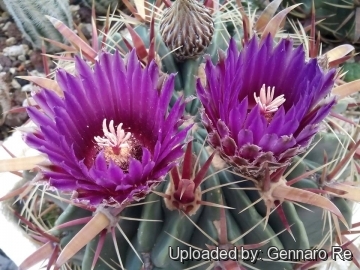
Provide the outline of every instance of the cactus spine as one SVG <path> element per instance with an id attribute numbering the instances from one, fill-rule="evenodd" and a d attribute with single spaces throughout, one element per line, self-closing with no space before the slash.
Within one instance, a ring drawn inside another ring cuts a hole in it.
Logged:
<path id="1" fill-rule="evenodd" d="M 323 40 L 329 43 L 337 43 L 344 42 L 359 43 L 360 33 L 360 28 L 357 22 L 360 18 L 360 3 L 358 0 L 344 1 L 340 0 L 328 1 L 306 0 L 302 1 L 294 0 L 287 0 L 283 2 L 284 6 L 295 3 L 299 3 L 303 4 L 295 9 L 292 14 L 298 19 L 302 20 L 305 24 L 309 24 L 312 11 L 312 4 L 314 1 L 314 7 L 316 11 L 316 21 L 321 21 L 317 26 L 317 28 L 321 33 Z"/>
<path id="2" fill-rule="evenodd" d="M 72 28 L 72 15 L 69 6 L 69 0 L 25 0 L 27 1 L 19 0 L 4 0 L 4 2 L 8 11 L 27 40 L 29 40 L 35 48 L 41 48 L 42 44 L 42 37 L 59 42 L 64 42 L 64 38 L 54 27 L 44 15 L 48 15 L 56 18 L 60 20 L 69 27 Z M 51 52 L 59 48 L 55 46 L 46 42 L 46 49 Z"/>
<path id="3" fill-rule="evenodd" d="M 87 6 L 91 8 L 94 2 L 96 13 L 100 15 L 104 15 L 106 14 L 109 7 L 110 7 L 110 12 L 112 12 L 116 9 L 114 8 L 120 9 L 122 5 L 122 1 L 120 0 L 82 0 L 83 3 Z"/>

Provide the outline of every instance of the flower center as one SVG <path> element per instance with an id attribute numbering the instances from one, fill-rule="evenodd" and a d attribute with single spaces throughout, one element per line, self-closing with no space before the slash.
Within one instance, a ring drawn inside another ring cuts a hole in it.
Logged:
<path id="1" fill-rule="evenodd" d="M 278 109 L 285 101 L 287 99 L 285 99 L 283 94 L 279 96 L 274 99 L 274 93 L 275 87 L 270 88 L 272 87 L 269 86 L 266 91 L 265 84 L 263 84 L 262 88 L 261 88 L 259 97 L 256 96 L 256 93 L 254 93 L 254 98 L 256 102 L 259 106 L 261 111 L 269 123 L 273 115 Z"/>
<path id="2" fill-rule="evenodd" d="M 103 149 L 105 155 L 106 161 L 109 163 L 111 159 L 116 164 L 125 172 L 127 172 L 129 165 L 130 157 L 141 159 L 142 153 L 142 149 L 141 145 L 137 139 L 129 132 L 126 133 L 122 126 L 124 124 L 120 123 L 117 127 L 115 131 L 115 129 L 113 120 L 110 121 L 109 126 L 109 130 L 106 124 L 106 118 L 103 121 L 103 129 L 104 136 L 102 137 L 98 136 L 94 137 L 99 149 Z"/>

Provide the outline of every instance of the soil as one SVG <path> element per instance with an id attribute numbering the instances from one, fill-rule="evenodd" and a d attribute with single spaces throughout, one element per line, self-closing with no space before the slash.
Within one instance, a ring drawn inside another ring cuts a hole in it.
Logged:
<path id="1" fill-rule="evenodd" d="M 40 49 L 33 48 L 32 44 L 24 37 L 14 21 L 8 13 L 0 8 L 0 142 L 10 136 L 14 128 L 18 127 L 25 123 L 28 119 L 27 114 L 23 108 L 26 104 L 26 98 L 31 95 L 33 86 L 27 81 L 16 77 L 31 75 L 45 77 L 42 53 Z M 91 41 L 91 35 L 90 26 L 91 10 L 87 7 L 82 5 L 79 0 L 70 0 L 70 6 L 73 16 L 74 23 L 80 26 L 86 37 Z M 56 65 L 49 59 L 48 64 L 51 71 Z"/>

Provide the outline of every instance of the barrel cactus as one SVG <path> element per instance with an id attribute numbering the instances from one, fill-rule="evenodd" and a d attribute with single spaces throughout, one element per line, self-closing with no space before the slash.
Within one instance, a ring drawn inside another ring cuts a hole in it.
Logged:
<path id="1" fill-rule="evenodd" d="M 227 2 L 222 6 L 208 0 L 203 4 L 189 0 L 177 0 L 173 3 L 163 1 L 169 9 L 163 12 L 163 4 L 155 3 L 150 14 L 144 3 L 137 2 L 130 8 L 135 18 L 123 17 L 120 23 L 126 26 L 129 35 L 114 33 L 105 27 L 101 44 L 94 42 L 92 47 L 68 31 L 60 21 L 50 17 L 50 21 L 73 42 L 77 40 L 78 54 L 64 58 L 75 65 L 59 67 L 54 78 L 26 77 L 41 87 L 33 95 L 27 111 L 34 126 L 23 129 L 25 142 L 40 153 L 36 158 L 22 158 L 26 170 L 36 168 L 34 179 L 2 200 L 16 194 L 23 196 L 35 186 L 64 210 L 49 233 L 23 217 L 19 218 L 38 233 L 35 238 L 44 244 L 21 265 L 21 269 L 26 269 L 36 262 L 49 257 L 48 266 L 65 267 L 67 262 L 88 269 L 307 269 L 325 261 L 331 261 L 337 244 L 346 260 L 359 264 L 355 256 L 345 258 L 345 254 L 359 252 L 346 235 L 352 229 L 353 205 L 359 201 L 357 182 L 358 134 L 351 119 L 344 118 L 347 108 L 339 106 L 341 99 L 357 91 L 360 82 L 341 83 L 341 73 L 337 66 L 349 51 L 339 48 L 322 55 L 314 38 L 309 39 L 284 37 L 279 31 L 285 17 L 295 6 L 291 6 L 275 14 L 281 1 L 274 1 L 259 15 L 246 11 L 240 2 Z M 20 165 L 17 158 L 1 162 L 9 171 Z M 170 9 L 172 5 L 189 10 L 190 14 Z M 177 35 L 173 31 L 186 31 L 187 35 Z M 299 39 L 305 43 L 298 47 Z"/>
<path id="2" fill-rule="evenodd" d="M 313 3 L 316 11 L 316 19 L 319 23 L 317 25 L 318 30 L 321 31 L 324 41 L 335 43 L 344 42 L 359 43 L 360 34 L 360 30 L 358 21 L 360 20 L 360 3 L 358 0 L 346 1 L 339 0 L 331 1 L 317 1 L 307 0 L 303 1 L 291 0 L 287 0 L 282 3 L 285 6 L 290 4 L 301 3 L 302 5 L 296 8 L 292 13 L 297 19 L 304 21 L 304 23 L 309 25 L 312 11 L 312 7 Z"/>

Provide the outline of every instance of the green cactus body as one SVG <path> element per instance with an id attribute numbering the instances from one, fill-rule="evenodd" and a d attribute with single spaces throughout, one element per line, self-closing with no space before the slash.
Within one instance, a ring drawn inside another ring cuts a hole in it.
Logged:
<path id="1" fill-rule="evenodd" d="M 292 236 L 286 231 L 283 223 L 277 212 L 273 212 L 269 217 L 268 223 L 265 227 L 266 208 L 262 201 L 240 213 L 239 209 L 244 209 L 259 199 L 259 192 L 245 189 L 254 186 L 246 180 L 238 184 L 231 184 L 244 179 L 225 171 L 214 174 L 215 168 L 210 168 L 207 175 L 212 176 L 201 185 L 202 190 L 220 186 L 204 194 L 202 199 L 208 202 L 233 208 L 234 209 L 222 209 L 218 207 L 202 206 L 193 216 L 187 217 L 177 210 L 170 211 L 164 203 L 164 199 L 153 193 L 147 196 L 143 207 L 129 207 L 123 216 L 140 218 L 141 222 L 123 220 L 119 224 L 130 240 L 137 253 L 132 249 L 122 235 L 117 231 L 117 241 L 125 269 L 142 269 L 144 263 L 146 269 L 184 269 L 194 267 L 194 269 L 208 269 L 209 265 L 215 262 L 199 260 L 191 260 L 181 263 L 169 257 L 169 247 L 172 247 L 173 257 L 178 246 L 181 250 L 188 250 L 189 246 L 207 250 L 208 245 L 215 245 L 212 240 L 219 242 L 219 234 L 214 223 L 221 221 L 221 211 L 225 212 L 228 242 L 238 239 L 234 244 L 239 246 L 248 245 L 264 242 L 265 244 L 258 248 L 262 251 L 261 260 L 257 260 L 255 265 L 248 261 L 239 262 L 244 268 L 248 264 L 257 269 L 292 269 L 296 264 L 290 262 L 272 261 L 267 258 L 266 251 L 271 247 L 275 247 L 279 250 L 307 250 L 316 247 L 327 236 L 327 245 L 331 245 L 328 233 L 330 228 L 328 223 L 323 227 L 322 209 L 304 204 L 311 212 L 299 206 L 285 201 L 282 208 L 291 227 Z M 333 159 L 334 149 L 337 139 L 327 134 L 313 150 L 295 168 L 288 177 L 293 178 L 303 173 L 314 166 L 314 162 L 321 164 L 320 149 L 327 149 L 329 153 L 329 160 Z M 117 257 L 110 232 L 108 233 L 101 255 L 102 260 L 98 260 L 94 269 L 110 269 Z M 82 261 L 82 269 L 90 269 L 98 240 L 94 239 L 83 251 L 77 254 L 76 261 Z M 69 205 L 70 210 L 66 210 L 59 219 L 58 224 L 84 216 L 90 212 Z M 351 203 L 341 198 L 332 198 L 333 202 L 341 211 L 350 225 L 352 216 Z M 309 179 L 303 179 L 294 185 L 300 188 L 318 188 L 316 181 Z M 81 228 L 81 225 L 62 232 L 65 236 L 63 244 Z M 193 150 L 196 155 L 202 150 L 201 140 L 193 145 Z M 203 150 L 200 159 L 200 164 L 210 156 Z M 160 192 L 166 190 L 167 183 L 163 183 L 156 190 Z M 221 188 L 221 184 L 228 184 Z"/>
<path id="2" fill-rule="evenodd" d="M 24 1 L 20 0 L 4 0 L 7 10 L 14 19 L 18 27 L 26 38 L 30 41 L 35 48 L 42 48 L 42 37 L 56 41 L 61 42 L 65 41 L 64 37 L 59 33 L 45 16 L 48 15 L 56 18 L 72 29 L 72 16 L 69 5 L 68 0 L 56 0 L 46 1 L 28 0 Z M 52 52 L 57 50 L 59 48 L 45 41 L 47 51 Z"/>
<path id="3" fill-rule="evenodd" d="M 343 65 L 343 69 L 346 73 L 347 72 L 344 78 L 344 80 L 348 82 L 360 79 L 360 67 L 358 63 L 354 62 L 352 63 L 346 63 Z"/>

